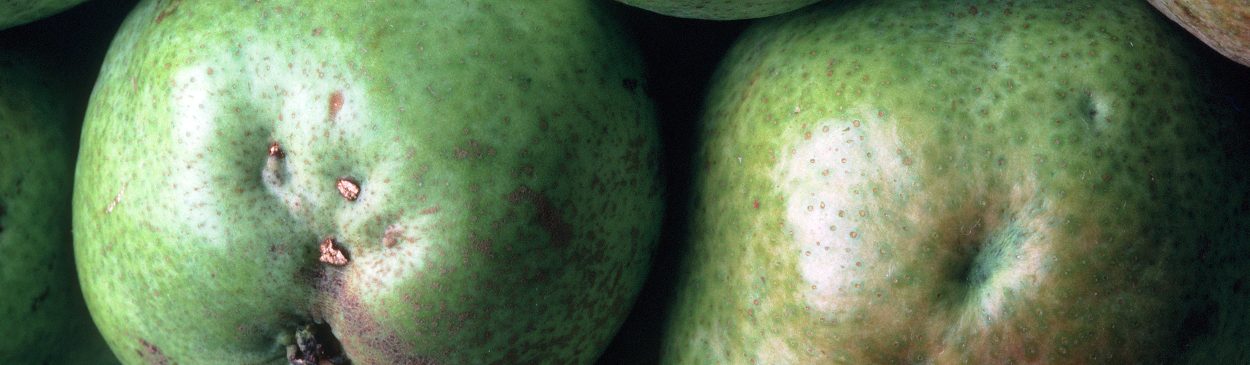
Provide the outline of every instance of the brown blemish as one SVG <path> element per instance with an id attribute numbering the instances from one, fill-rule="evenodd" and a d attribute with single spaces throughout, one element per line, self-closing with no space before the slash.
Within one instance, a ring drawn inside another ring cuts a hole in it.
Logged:
<path id="1" fill-rule="evenodd" d="M 321 261 L 336 266 L 342 266 L 347 264 L 348 260 L 344 254 L 335 244 L 333 237 L 327 237 L 320 245 L 320 251 L 321 255 L 319 259 Z"/>
<path id="2" fill-rule="evenodd" d="M 268 155 L 271 157 L 284 158 L 285 154 L 281 148 L 278 142 L 272 142 L 268 149 Z"/>
<path id="3" fill-rule="evenodd" d="M 474 140 L 470 140 L 462 147 L 458 146 L 453 148 L 452 155 L 454 158 L 461 159 L 465 159 L 469 158 L 480 159 L 487 156 L 493 156 L 497 153 L 495 149 L 480 143 Z"/>
<path id="4" fill-rule="evenodd" d="M 368 306 L 360 301 L 358 289 L 348 281 L 350 277 L 346 271 L 321 271 L 317 272 L 316 283 L 317 290 L 325 296 L 324 307 L 314 309 L 315 317 L 322 318 L 334 329 L 334 333 L 344 353 L 353 354 L 352 363 L 370 364 L 425 365 L 440 365 L 431 357 L 410 355 L 413 350 L 413 344 L 388 331 L 382 324 L 388 318 L 376 318 Z"/>
<path id="5" fill-rule="evenodd" d="M 385 247 L 389 248 L 394 246 L 402 236 L 404 229 L 403 227 L 397 224 L 392 224 L 387 227 L 382 240 Z"/>
<path id="6" fill-rule="evenodd" d="M 140 338 L 139 340 L 142 350 L 136 348 L 136 353 L 147 363 L 153 365 L 167 365 L 170 363 L 168 359 L 157 346 L 154 345 L 145 340 Z"/>
<path id="7" fill-rule="evenodd" d="M 176 11 L 180 4 L 182 0 L 173 0 L 165 4 L 164 8 L 157 16 L 154 22 L 158 24 L 162 22 L 164 18 L 172 14 Z"/>
<path id="8" fill-rule="evenodd" d="M 572 236 L 572 227 L 564 221 L 559 210 L 549 200 L 545 195 L 530 189 L 524 186 L 520 186 L 515 192 L 505 195 L 504 199 L 513 204 L 517 204 L 523 201 L 528 201 L 535 204 L 536 212 L 536 218 L 542 226 L 551 236 L 551 245 L 556 248 L 563 248 L 568 244 Z"/>
<path id="9" fill-rule="evenodd" d="M 336 180 L 336 188 L 340 195 L 349 201 L 354 201 L 358 198 L 360 191 L 359 184 L 349 177 L 341 177 Z"/>
<path id="10" fill-rule="evenodd" d="M 480 252 L 485 255 L 488 259 L 492 259 L 495 257 L 494 248 L 493 249 L 494 244 L 493 240 L 487 239 L 477 239 L 470 237 L 470 245 L 476 250 Z"/>
<path id="11" fill-rule="evenodd" d="M 4 223 L 2 219 L 7 215 L 7 212 L 4 204 L 3 201 L 0 201 L 0 223 Z M 2 225 L 4 224 L 0 224 L 0 233 L 2 233 L 5 229 L 6 228 Z"/>
<path id="12" fill-rule="evenodd" d="M 335 91 L 331 96 L 329 100 L 329 119 L 333 120 L 341 109 L 344 101 L 341 91 Z"/>

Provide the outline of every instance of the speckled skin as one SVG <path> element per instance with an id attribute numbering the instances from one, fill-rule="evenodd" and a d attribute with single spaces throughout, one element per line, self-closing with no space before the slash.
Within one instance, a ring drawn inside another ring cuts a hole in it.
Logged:
<path id="1" fill-rule="evenodd" d="M 4 29 L 24 24 L 50 16 L 82 3 L 87 0 L 0 0 L 0 29 Z"/>
<path id="2" fill-rule="evenodd" d="M 7 49 L 0 52 L 0 289 L 0 364 L 117 364 L 92 322 L 81 294 L 75 272 L 70 222 L 75 143 L 71 138 L 70 107 L 61 80 L 23 56 Z"/>
<path id="3" fill-rule="evenodd" d="M 250 1 L 142 1 L 126 21 L 107 56 L 85 120 L 74 195 L 74 239 L 82 285 L 92 314 L 111 346 L 126 364 L 286 364 L 286 349 L 301 324 L 327 322 L 353 364 L 591 363 L 626 316 L 643 282 L 661 219 L 657 130 L 650 101 L 644 96 L 640 55 L 620 35 L 624 33 L 594 1 L 508 1 L 302 2 Z M 320 260 L 319 245 L 330 237 L 348 262 L 336 267 Z M 343 177 L 359 188 L 359 197 L 348 201 L 336 186 Z"/>
<path id="4" fill-rule="evenodd" d="M 713 20 L 728 20 L 761 18 L 776 15 L 795 10 L 814 3 L 821 0 L 616 0 L 620 2 L 662 14 L 679 17 Z"/>
<path id="5" fill-rule="evenodd" d="M 703 124 L 692 238 L 668 329 L 662 364 L 996 364 L 1167 363 L 1183 359 L 1191 340 L 1226 321 L 1207 288 L 1234 292 L 1232 282 L 1206 270 L 1234 250 L 1244 253 L 1244 222 L 1231 224 L 1235 208 L 1245 203 L 1245 185 L 1234 180 L 1217 136 L 1232 127 L 1229 114 L 1218 108 L 1183 34 L 1144 2 L 993 2 L 885 0 L 826 5 L 755 24 L 735 46 L 715 77 Z"/>

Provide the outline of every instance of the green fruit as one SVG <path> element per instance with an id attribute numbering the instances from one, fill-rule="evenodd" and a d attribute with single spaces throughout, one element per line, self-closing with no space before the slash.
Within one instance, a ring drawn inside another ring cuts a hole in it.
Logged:
<path id="1" fill-rule="evenodd" d="M 88 306 L 113 350 L 128 364 L 278 364 L 349 360 L 352 364 L 585 363 L 596 358 L 626 316 L 642 284 L 659 229 L 658 140 L 651 103 L 644 94 L 640 56 L 598 1 L 502 1 L 339 2 L 143 1 L 125 21 L 106 58 L 85 119 L 74 197 L 74 236 L 79 271 Z"/>
<path id="2" fill-rule="evenodd" d="M 1225 56 L 1243 65 L 1250 66 L 1250 0 L 1148 0 L 1151 4 L 1205 43 Z"/>
<path id="3" fill-rule="evenodd" d="M 0 29 L 4 29 L 24 24 L 50 16 L 82 3 L 87 0 L 0 0 Z"/>
<path id="4" fill-rule="evenodd" d="M 72 126 L 64 83 L 22 56 L 7 50 L 0 51 L 0 195 L 0 287 L 5 289 L 0 300 L 0 364 L 99 364 L 116 363 L 92 322 L 80 290 L 75 272 L 70 226 L 74 142 L 68 129 Z"/>
<path id="5" fill-rule="evenodd" d="M 742 37 L 716 75 L 703 123 L 690 252 L 686 259 L 664 350 L 665 364 L 994 363 L 1167 363 L 1187 357 L 1182 351 L 1230 318 L 1213 293 L 1239 291 L 1212 267 L 1244 250 L 1244 223 L 1232 224 L 1234 210 L 1245 202 L 1246 185 L 1236 180 L 1219 138 L 1233 128 L 1185 36 L 1143 2 L 976 2 L 888 0 L 829 5 L 757 23 Z"/>
<path id="6" fill-rule="evenodd" d="M 771 16 L 795 10 L 814 3 L 821 0 L 616 0 L 620 2 L 658 13 L 677 17 L 716 20 L 729 20 L 759 18 Z"/>

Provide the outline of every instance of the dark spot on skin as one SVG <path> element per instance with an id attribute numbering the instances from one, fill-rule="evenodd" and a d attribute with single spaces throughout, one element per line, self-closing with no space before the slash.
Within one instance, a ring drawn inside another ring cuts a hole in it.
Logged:
<path id="1" fill-rule="evenodd" d="M 337 114 L 341 109 L 344 102 L 343 96 L 340 91 L 335 91 L 331 96 L 329 102 L 329 119 L 334 119 L 337 115 Z"/>
<path id="2" fill-rule="evenodd" d="M 7 213 L 4 202 L 0 200 L 0 233 L 4 233 L 5 227 L 3 224 L 3 219 L 7 214 Z"/>
<path id="3" fill-rule="evenodd" d="M 494 245 L 493 240 L 487 239 L 475 239 L 471 238 L 470 245 L 476 250 L 482 253 L 489 259 L 495 258 Z"/>
<path id="4" fill-rule="evenodd" d="M 458 159 L 469 159 L 467 158 L 479 159 L 490 156 L 494 156 L 497 152 L 496 150 L 486 145 L 470 139 L 463 147 L 459 146 L 453 148 L 452 157 Z"/>
<path id="5" fill-rule="evenodd" d="M 403 238 L 402 235 L 405 229 L 401 226 L 395 225 L 391 225 L 386 228 L 382 241 L 384 246 L 388 248 L 393 247 Z"/>
<path id="6" fill-rule="evenodd" d="M 637 79 L 630 78 L 626 78 L 622 80 L 622 86 L 631 93 L 635 91 L 639 83 Z"/>
<path id="7" fill-rule="evenodd" d="M 971 5 L 968 11 L 968 14 L 972 15 L 976 15 L 978 14 L 978 10 L 976 6 L 975 5 Z"/>
<path id="8" fill-rule="evenodd" d="M 39 295 L 35 297 L 31 304 L 30 310 L 32 313 L 37 311 L 39 304 L 46 300 L 50 294 L 50 287 L 46 287 Z"/>
<path id="9" fill-rule="evenodd" d="M 1189 21 L 1193 23 L 1200 23 L 1199 19 L 1192 11 L 1189 7 L 1182 4 L 1178 2 L 1176 5 L 1179 6 L 1182 12 Z"/>
<path id="10" fill-rule="evenodd" d="M 556 248 L 563 248 L 568 244 L 572 236 L 572 226 L 563 221 L 559 210 L 542 194 L 532 190 L 524 186 L 520 186 L 515 192 L 505 195 L 504 198 L 511 203 L 517 204 L 523 201 L 528 201 L 534 203 L 537 211 L 536 218 L 542 226 L 549 234 L 551 238 L 551 245 Z"/>
<path id="11" fill-rule="evenodd" d="M 136 349 L 136 351 L 145 362 L 152 365 L 167 365 L 171 363 L 158 347 L 150 343 L 143 339 L 139 339 L 142 349 Z"/>
<path id="12" fill-rule="evenodd" d="M 160 12 L 155 20 L 157 24 L 161 23 L 165 17 L 173 14 L 177 9 L 181 2 L 181 0 L 174 0 L 165 5 L 165 9 Z"/>

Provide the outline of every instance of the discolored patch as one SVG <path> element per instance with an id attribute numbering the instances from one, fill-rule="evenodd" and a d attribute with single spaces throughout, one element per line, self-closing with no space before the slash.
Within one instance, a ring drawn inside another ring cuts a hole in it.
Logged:
<path id="1" fill-rule="evenodd" d="M 332 327 L 343 352 L 352 363 L 367 364 L 428 365 L 440 365 L 436 360 L 428 356 L 414 355 L 412 345 L 393 333 L 389 333 L 370 312 L 368 306 L 361 302 L 356 288 L 348 280 L 350 275 L 343 271 L 334 270 L 326 271 L 319 271 L 316 287 L 329 300 L 325 302 L 329 307 L 317 309 L 327 318 L 328 327 Z"/>
<path id="2" fill-rule="evenodd" d="M 493 240 L 487 239 L 477 239 L 471 236 L 470 245 L 477 251 L 485 255 L 489 259 L 495 258 L 494 245 Z"/>
<path id="3" fill-rule="evenodd" d="M 148 364 L 153 365 L 166 365 L 171 364 L 169 360 L 162 352 L 159 347 L 141 338 L 139 340 L 141 349 L 136 349 L 136 353 Z"/>
<path id="4" fill-rule="evenodd" d="M 328 111 L 329 109 L 329 119 L 331 120 L 335 119 L 338 113 L 341 109 L 343 105 L 344 101 L 341 91 L 335 91 L 331 96 L 329 100 Z"/>
<path id="5" fill-rule="evenodd" d="M 556 248 L 563 248 L 571 241 L 573 227 L 564 221 L 558 208 L 553 204 L 549 200 L 546 196 L 536 191 L 530 189 L 523 185 L 515 191 L 504 196 L 505 200 L 513 204 L 518 204 L 524 201 L 528 201 L 535 204 L 536 212 L 536 219 L 549 234 L 551 238 L 551 245 Z"/>
<path id="6" fill-rule="evenodd" d="M 180 4 L 183 0 L 173 0 L 165 5 L 165 9 L 158 13 L 157 17 L 155 18 L 154 22 L 158 24 L 162 22 L 165 18 L 175 13 Z"/>
<path id="7" fill-rule="evenodd" d="M 453 149 L 452 156 L 457 159 L 479 159 L 490 156 L 494 156 L 496 154 L 496 150 L 486 145 L 473 140 L 468 140 L 464 146 L 458 146 Z"/>
<path id="8" fill-rule="evenodd" d="M 404 231 L 403 227 L 397 224 L 393 224 L 386 227 L 384 235 L 382 241 L 383 245 L 388 248 L 393 247 L 397 244 L 399 240 L 403 238 L 402 235 Z"/>

